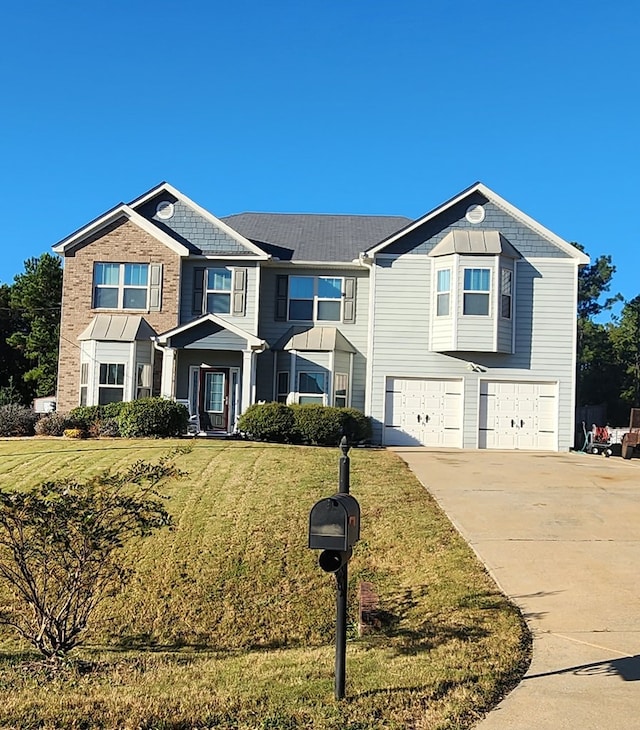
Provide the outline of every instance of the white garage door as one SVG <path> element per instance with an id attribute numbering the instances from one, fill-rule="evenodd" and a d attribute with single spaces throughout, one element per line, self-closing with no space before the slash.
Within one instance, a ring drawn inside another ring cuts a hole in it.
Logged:
<path id="1" fill-rule="evenodd" d="M 480 387 L 479 448 L 551 450 L 557 450 L 557 383 L 491 381 L 481 381 Z"/>
<path id="2" fill-rule="evenodd" d="M 397 378 L 388 377 L 386 385 L 385 424 L 384 444 L 389 445 L 412 446 L 420 445 L 462 447 L 462 380 Z"/>

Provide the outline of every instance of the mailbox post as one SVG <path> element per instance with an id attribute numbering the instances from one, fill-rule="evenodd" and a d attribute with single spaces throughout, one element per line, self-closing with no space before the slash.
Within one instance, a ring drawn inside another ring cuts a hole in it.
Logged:
<path id="1" fill-rule="evenodd" d="M 349 467 L 348 446 L 345 437 L 340 444 L 343 454 L 340 460 L 339 485 L 339 492 L 331 497 L 319 501 L 312 508 L 309 519 L 309 548 L 322 550 L 319 557 L 319 565 L 326 572 L 334 573 L 336 580 L 336 646 L 335 669 L 335 699 L 343 699 L 345 695 L 346 656 L 347 596 L 348 579 L 347 568 L 354 544 L 360 539 L 360 510 L 358 502 L 349 493 Z"/>

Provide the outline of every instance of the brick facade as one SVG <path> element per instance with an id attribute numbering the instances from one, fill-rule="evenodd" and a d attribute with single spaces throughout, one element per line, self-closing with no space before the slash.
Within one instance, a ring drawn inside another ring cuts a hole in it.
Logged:
<path id="1" fill-rule="evenodd" d="M 163 264 L 163 275 L 160 312 L 143 313 L 144 318 L 158 334 L 175 327 L 178 321 L 180 267 L 180 256 L 148 233 L 123 217 L 84 242 L 65 256 L 64 267 L 57 405 L 59 411 L 66 412 L 79 404 L 80 349 L 78 337 L 99 310 L 93 310 L 93 272 L 94 262 Z M 140 314 L 136 311 L 100 309 L 101 313 L 124 314 Z"/>

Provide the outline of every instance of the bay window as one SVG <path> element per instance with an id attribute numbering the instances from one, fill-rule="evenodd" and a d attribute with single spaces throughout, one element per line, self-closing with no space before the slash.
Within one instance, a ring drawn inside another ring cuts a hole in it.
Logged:
<path id="1" fill-rule="evenodd" d="M 448 316 L 450 313 L 450 302 L 451 280 L 451 269 L 442 269 L 437 272 L 437 291 L 436 314 L 438 316 Z"/>
<path id="2" fill-rule="evenodd" d="M 320 372 L 298 372 L 298 403 L 303 404 L 315 403 L 320 404 L 325 404 L 325 397 L 327 390 L 327 377 L 326 373 Z"/>
<path id="3" fill-rule="evenodd" d="M 491 270 L 488 268 L 464 268 L 463 297 L 463 315 L 479 315 L 484 316 L 489 315 L 490 293 L 490 276 Z"/>
<path id="4" fill-rule="evenodd" d="M 123 401 L 124 397 L 124 384 L 125 364 L 119 363 L 104 363 L 99 365 L 99 384 L 98 405 L 106 405 L 107 403 Z"/>

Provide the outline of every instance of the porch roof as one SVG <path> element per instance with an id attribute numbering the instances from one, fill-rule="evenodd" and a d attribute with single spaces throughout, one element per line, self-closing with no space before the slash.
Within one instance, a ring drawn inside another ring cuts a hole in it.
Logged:
<path id="1" fill-rule="evenodd" d="M 170 341 L 172 337 L 184 333 L 205 323 L 211 323 L 245 340 L 248 348 L 252 350 L 261 351 L 268 348 L 266 341 L 253 335 L 239 327 L 216 315 L 210 313 L 202 316 L 192 321 L 172 329 L 158 336 L 157 340 L 160 345 L 171 346 Z"/>
<path id="2" fill-rule="evenodd" d="M 139 340 L 149 340 L 157 334 L 141 315 L 121 315 L 97 314 L 78 337 L 79 340 L 91 340 L 125 342 L 131 342 Z"/>
<path id="3" fill-rule="evenodd" d="M 336 327 L 329 327 L 319 326 L 315 327 L 293 326 L 277 342 L 272 349 L 289 351 L 294 350 L 304 352 L 339 351 L 355 353 L 355 349 Z"/>

